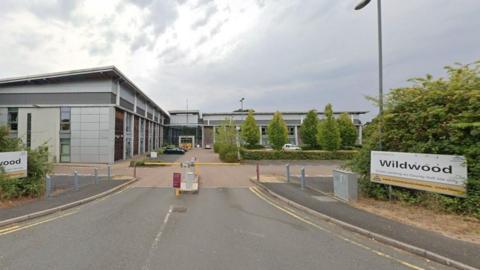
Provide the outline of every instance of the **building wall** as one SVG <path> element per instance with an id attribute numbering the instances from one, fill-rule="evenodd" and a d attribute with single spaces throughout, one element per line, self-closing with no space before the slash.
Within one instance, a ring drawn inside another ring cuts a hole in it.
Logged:
<path id="1" fill-rule="evenodd" d="M 71 112 L 71 162 L 88 163 L 110 163 L 114 161 L 114 148 L 115 112 L 113 107 L 72 107 Z"/>
<path id="2" fill-rule="evenodd" d="M 4 126 L 7 125 L 8 121 L 8 108 L 0 108 L 0 126 Z"/>
<path id="3" fill-rule="evenodd" d="M 197 114 L 189 113 L 187 118 L 187 114 L 185 113 L 181 113 L 183 114 L 171 114 L 170 119 L 170 124 L 175 125 L 173 124 L 186 125 L 188 124 L 197 125 L 199 121 L 199 115 Z M 187 123 L 187 119 L 188 117 L 188 121 Z"/>
<path id="4" fill-rule="evenodd" d="M 48 146 L 51 160 L 55 161 L 59 161 L 59 141 L 60 119 L 60 109 L 58 108 L 20 108 L 18 112 L 18 136 L 26 145 L 27 139 L 27 114 L 31 113 L 31 148 L 33 149 L 45 144 Z"/>

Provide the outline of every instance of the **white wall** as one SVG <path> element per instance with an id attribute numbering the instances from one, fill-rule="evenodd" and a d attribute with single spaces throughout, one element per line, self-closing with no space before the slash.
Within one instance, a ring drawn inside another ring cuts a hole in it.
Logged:
<path id="1" fill-rule="evenodd" d="M 18 136 L 26 145 L 27 133 L 27 114 L 31 112 L 32 117 L 31 136 L 31 148 L 33 149 L 45 143 L 48 145 L 51 160 L 55 161 L 59 161 L 59 140 L 60 118 L 60 109 L 58 108 L 19 108 L 18 121 Z"/>

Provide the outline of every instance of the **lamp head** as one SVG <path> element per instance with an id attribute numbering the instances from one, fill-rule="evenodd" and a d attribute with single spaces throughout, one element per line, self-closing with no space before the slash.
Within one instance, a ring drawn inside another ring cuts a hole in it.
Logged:
<path id="1" fill-rule="evenodd" d="M 354 9 L 357 10 L 359 10 L 363 8 L 371 2 L 371 0 L 363 0 L 357 4 Z"/>

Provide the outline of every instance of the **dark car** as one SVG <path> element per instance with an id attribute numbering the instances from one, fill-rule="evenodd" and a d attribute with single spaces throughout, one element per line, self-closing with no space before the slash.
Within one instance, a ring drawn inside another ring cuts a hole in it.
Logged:
<path id="1" fill-rule="evenodd" d="M 163 153 L 166 154 L 183 154 L 186 152 L 183 149 L 179 148 L 166 148 Z"/>

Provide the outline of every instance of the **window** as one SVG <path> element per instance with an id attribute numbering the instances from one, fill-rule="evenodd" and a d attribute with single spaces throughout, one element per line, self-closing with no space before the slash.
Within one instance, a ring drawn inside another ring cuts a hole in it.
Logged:
<path id="1" fill-rule="evenodd" d="M 261 135 L 267 135 L 267 127 L 261 127 Z"/>
<path id="2" fill-rule="evenodd" d="M 132 120 L 132 115 L 128 113 L 126 113 L 126 115 L 125 119 L 126 123 L 125 128 L 126 126 L 126 132 L 128 133 L 132 131 L 132 123 L 131 118 Z"/>
<path id="3" fill-rule="evenodd" d="M 60 141 L 60 162 L 70 162 L 70 138 L 61 138 Z"/>
<path id="4" fill-rule="evenodd" d="M 63 132 L 68 132 L 70 131 L 71 123 L 71 108 L 67 107 L 62 107 L 60 110 L 61 113 L 60 118 L 60 131 Z"/>
<path id="5" fill-rule="evenodd" d="M 8 108 L 8 126 L 11 131 L 18 131 L 18 108 Z"/>
<path id="6" fill-rule="evenodd" d="M 295 127 L 288 127 L 288 135 L 292 135 L 291 136 L 295 135 Z"/>
<path id="7" fill-rule="evenodd" d="M 26 142 L 27 148 L 31 148 L 31 136 L 32 120 L 31 113 L 27 113 L 27 137 Z"/>

